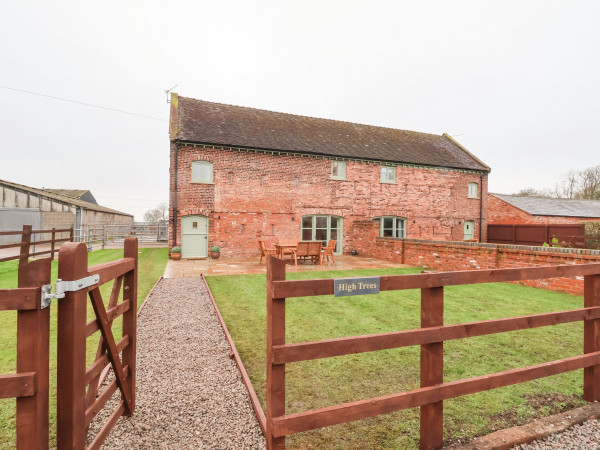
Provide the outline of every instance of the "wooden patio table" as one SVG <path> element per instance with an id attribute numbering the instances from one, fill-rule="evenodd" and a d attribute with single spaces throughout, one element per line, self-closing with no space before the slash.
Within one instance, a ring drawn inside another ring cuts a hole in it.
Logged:
<path id="1" fill-rule="evenodd" d="M 279 243 L 275 244 L 275 248 L 277 249 L 279 258 L 283 260 L 286 250 L 291 250 L 291 258 L 290 262 L 293 261 L 293 254 L 297 247 L 297 242 L 290 242 L 288 243 Z"/>

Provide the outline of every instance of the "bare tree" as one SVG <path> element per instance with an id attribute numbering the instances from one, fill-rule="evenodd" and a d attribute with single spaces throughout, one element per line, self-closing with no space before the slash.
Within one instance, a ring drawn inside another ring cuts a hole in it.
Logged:
<path id="1" fill-rule="evenodd" d="M 583 171 L 579 172 L 578 182 L 578 190 L 576 198 L 591 200 L 600 200 L 600 164 L 599 166 L 587 168 Z"/>
<path id="2" fill-rule="evenodd" d="M 576 197 L 578 191 L 579 177 L 579 172 L 574 170 L 570 170 L 567 174 L 563 174 L 560 181 L 555 185 L 555 196 L 558 198 L 563 198 L 572 199 Z"/>
<path id="3" fill-rule="evenodd" d="M 554 198 L 573 199 L 600 200 L 600 166 L 590 167 L 582 171 L 572 170 L 567 173 L 562 175 L 560 180 L 556 184 L 553 190 L 545 189 L 540 190 L 531 188 L 522 189 L 522 190 L 512 195 L 528 197 L 537 197 Z"/>
<path id="4" fill-rule="evenodd" d="M 540 190 L 532 188 L 527 188 L 521 190 L 513 195 L 521 197 L 537 197 L 548 198 L 553 197 L 552 192 L 546 189 Z"/>
<path id="5" fill-rule="evenodd" d="M 168 219 L 168 205 L 165 203 L 161 203 L 155 208 L 147 211 L 144 215 L 144 222 L 156 223 Z"/>

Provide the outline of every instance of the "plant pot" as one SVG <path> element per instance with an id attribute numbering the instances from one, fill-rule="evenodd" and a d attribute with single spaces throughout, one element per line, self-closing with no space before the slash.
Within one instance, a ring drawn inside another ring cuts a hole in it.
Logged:
<path id="1" fill-rule="evenodd" d="M 180 253 L 172 253 L 171 255 L 171 259 L 174 260 L 180 260 L 182 256 L 182 254 Z"/>
<path id="2" fill-rule="evenodd" d="M 210 255 L 212 259 L 219 259 L 220 255 L 220 252 L 212 252 L 211 250 Z"/>

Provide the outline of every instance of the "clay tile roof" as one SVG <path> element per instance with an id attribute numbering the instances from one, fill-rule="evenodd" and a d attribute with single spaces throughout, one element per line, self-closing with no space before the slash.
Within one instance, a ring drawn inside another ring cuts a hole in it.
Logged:
<path id="1" fill-rule="evenodd" d="M 516 196 L 500 194 L 490 194 L 507 203 L 532 215 L 547 216 L 579 217 L 582 218 L 600 218 L 600 201 L 594 200 L 580 200 L 564 199 Z"/>
<path id="2" fill-rule="evenodd" d="M 489 172 L 490 168 L 446 134 L 438 135 L 296 115 L 222 104 L 182 97 L 176 97 L 176 130 L 171 139 L 180 141 L 269 150 L 278 150 L 336 157 L 366 159 L 378 161 L 481 171 Z"/>

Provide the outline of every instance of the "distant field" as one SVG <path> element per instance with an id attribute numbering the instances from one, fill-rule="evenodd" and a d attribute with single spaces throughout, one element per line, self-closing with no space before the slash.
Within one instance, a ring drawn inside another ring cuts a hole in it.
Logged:
<path id="1" fill-rule="evenodd" d="M 163 248 L 139 248 L 138 275 L 138 308 L 159 277 L 163 274 L 168 258 L 168 248 Z M 0 374 L 14 373 L 16 369 L 16 311 L 0 311 Z M 56 443 L 56 304 L 55 300 L 51 306 L 50 341 L 50 445 L 51 449 Z M 15 421 L 16 399 L 0 399 L 0 449 L 15 448 Z M 17 271 L 18 261 L 0 262 L 0 289 L 9 289 L 17 287 Z M 123 249 L 97 250 L 89 254 L 89 262 L 90 266 L 123 258 Z M 88 364 L 94 359 L 98 342 L 99 332 L 87 340 Z M 100 289 L 104 300 L 108 302 L 113 282 L 109 282 Z M 120 317 L 114 324 L 113 328 L 116 340 L 120 339 L 121 329 Z M 52 264 L 52 283 L 56 280 L 58 266 L 56 259 Z M 88 319 L 92 318 L 94 314 L 91 305 L 88 309 Z"/>
<path id="2" fill-rule="evenodd" d="M 419 387 L 419 347 L 408 347 L 290 364 L 286 365 L 286 413 L 291 413 L 413 389 Z M 444 439 L 468 439 L 587 403 L 582 400 L 582 370 L 450 400 L 444 403 Z M 383 291 L 380 295 L 337 298 L 330 296 L 286 299 L 286 342 L 296 342 L 420 328 L 420 291 Z M 581 354 L 583 342 L 582 322 L 445 342 L 444 381 L 451 381 L 535 364 Z M 266 311 L 266 280 L 264 275 L 207 276 L 210 287 L 264 408 L 266 367 L 265 343 Z M 579 308 L 583 306 L 583 298 L 575 296 L 506 283 L 445 287 L 445 323 L 450 324 Z M 289 448 L 417 448 L 419 435 L 419 410 L 412 409 L 295 435 L 287 438 Z M 288 279 L 304 279 L 417 273 L 421 269 L 386 269 L 324 272 L 299 272 L 286 274 Z"/>

